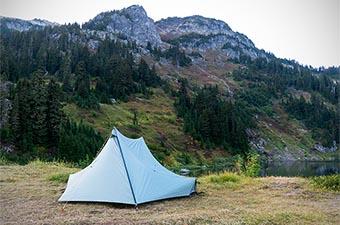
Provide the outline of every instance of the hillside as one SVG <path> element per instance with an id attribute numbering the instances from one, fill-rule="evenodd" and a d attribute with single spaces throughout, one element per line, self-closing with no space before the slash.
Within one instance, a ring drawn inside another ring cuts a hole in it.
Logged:
<path id="1" fill-rule="evenodd" d="M 213 151 L 205 149 L 189 135 L 185 134 L 183 128 L 183 121 L 177 118 L 174 106 L 174 99 L 171 98 L 160 89 L 153 89 L 154 94 L 148 99 L 136 96 L 131 98 L 128 102 L 115 103 L 114 105 L 102 104 L 100 110 L 85 110 L 78 107 L 74 104 L 68 104 L 63 108 L 66 115 L 79 122 L 82 121 L 99 131 L 105 139 L 115 125 L 125 134 L 135 138 L 143 136 L 147 142 L 155 156 L 167 166 L 173 168 L 194 165 L 199 165 L 210 164 L 213 160 L 229 156 L 226 151 L 216 149 Z M 269 157 L 275 160 L 293 160 L 300 159 L 325 160 L 334 158 L 334 153 L 327 154 L 308 150 L 312 149 L 315 142 L 308 131 L 302 123 L 294 119 L 289 118 L 286 112 L 284 112 L 280 106 L 276 105 L 275 110 L 278 118 L 274 119 L 264 117 L 259 120 L 257 130 L 252 132 L 250 135 L 256 148 L 260 149 Z M 138 126 L 133 125 L 134 112 L 137 112 L 138 122 Z"/>
<path id="2" fill-rule="evenodd" d="M 157 158 L 169 167 L 176 167 L 193 164 L 201 165 L 213 162 L 217 159 L 239 154 L 247 155 L 252 150 L 270 160 L 312 160 L 335 159 L 339 153 L 339 109 L 338 105 L 340 88 L 338 68 L 315 68 L 304 66 L 293 60 L 281 59 L 270 53 L 258 48 L 247 36 L 231 29 L 224 21 L 199 16 L 175 17 L 155 21 L 150 18 L 142 6 L 134 5 L 123 9 L 103 12 L 82 25 L 76 24 L 62 25 L 38 19 L 27 21 L 13 18 L 1 17 L 1 57 L 0 72 L 3 82 L 0 87 L 1 97 L 1 143 L 7 151 L 29 158 L 59 158 L 72 161 L 92 158 L 103 140 L 97 136 L 89 143 L 89 137 L 99 132 L 104 139 L 114 125 L 131 137 L 144 136 Z M 80 146 L 71 160 L 65 158 L 71 146 Z M 217 93 L 204 93 L 198 98 L 200 91 L 217 86 Z M 87 146 L 83 152 L 81 144 L 85 141 Z M 186 83 L 185 90 L 181 90 L 181 84 Z M 181 99 L 187 101 L 181 105 Z M 81 125 L 73 123 L 83 121 Z M 72 134 L 75 140 L 68 138 Z M 84 133 L 78 135 L 80 129 Z"/>
<path id="3" fill-rule="evenodd" d="M 36 161 L 24 166 L 1 164 L 0 169 L 0 194 L 1 213 L 0 224 L 127 224 L 255 224 L 339 224 L 339 194 L 335 192 L 324 191 L 314 188 L 306 178 L 299 178 L 268 177 L 264 178 L 247 178 L 233 174 L 213 175 L 199 178 L 198 194 L 191 197 L 157 202 L 139 206 L 135 209 L 129 206 L 106 204 L 84 204 L 70 203 L 62 204 L 57 202 L 65 186 L 68 174 L 79 170 L 60 163 L 44 163 L 40 161 Z"/>
<path id="4" fill-rule="evenodd" d="M 115 126 L 125 134 L 130 137 L 135 138 L 143 136 L 152 151 L 158 160 L 162 161 L 166 166 L 175 168 L 181 166 L 191 164 L 207 164 L 215 157 L 227 156 L 227 152 L 219 151 L 213 152 L 202 149 L 199 144 L 193 140 L 190 136 L 185 134 L 182 127 L 183 122 L 177 118 L 173 105 L 175 101 L 171 98 L 160 89 L 153 89 L 153 95 L 148 99 L 142 98 L 137 96 L 126 102 L 116 103 L 112 105 L 102 104 L 100 110 L 85 110 L 78 107 L 74 104 L 69 104 L 64 107 L 64 112 L 71 118 L 77 121 L 81 120 L 97 130 L 106 138 L 114 126 Z M 134 112 L 137 112 L 138 126 L 133 125 Z"/>

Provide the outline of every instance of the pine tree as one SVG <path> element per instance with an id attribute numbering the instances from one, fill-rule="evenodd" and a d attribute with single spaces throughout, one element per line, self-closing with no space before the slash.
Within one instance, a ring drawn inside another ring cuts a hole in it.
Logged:
<path id="1" fill-rule="evenodd" d="M 38 69 L 46 69 L 47 61 L 47 45 L 44 41 L 43 43 L 41 43 L 39 50 L 38 50 L 36 58 L 37 66 Z"/>
<path id="2" fill-rule="evenodd" d="M 43 145 L 46 143 L 47 139 L 47 129 L 46 122 L 47 108 L 46 104 L 47 100 L 47 95 L 45 81 L 43 76 L 44 72 L 42 70 L 38 70 L 33 74 L 32 85 L 32 99 L 31 103 L 32 111 L 31 115 L 32 121 L 32 128 L 34 139 L 34 143 L 39 145 Z"/>
<path id="3" fill-rule="evenodd" d="M 138 120 L 138 113 L 136 109 L 134 109 L 133 112 L 133 124 L 134 126 L 138 126 L 139 125 Z"/>
<path id="4" fill-rule="evenodd" d="M 59 139 L 59 133 L 61 122 L 62 116 L 62 112 L 61 108 L 62 108 L 60 101 L 60 88 L 55 79 L 51 79 L 47 88 L 47 114 L 46 118 L 47 130 L 47 134 L 48 146 L 51 147 L 57 147 Z"/>
<path id="5" fill-rule="evenodd" d="M 73 89 L 71 83 L 71 75 L 67 73 L 63 75 L 63 77 L 62 88 L 65 93 L 69 95 L 69 94 L 73 92 Z"/>
<path id="6" fill-rule="evenodd" d="M 33 122 L 31 116 L 32 110 L 31 106 L 32 96 L 31 84 L 28 80 L 24 79 L 23 80 L 19 80 L 15 89 L 15 95 L 12 108 L 10 114 L 10 125 L 13 132 L 14 141 L 14 145 L 15 145 L 18 152 L 25 153 L 31 153 L 33 146 L 33 141 L 32 126 Z"/>
<path id="7" fill-rule="evenodd" d="M 124 60 L 120 60 L 119 58 L 113 57 L 112 57 L 110 61 L 110 71 L 112 79 L 111 80 L 112 83 L 111 88 L 111 92 L 114 97 L 126 100 L 129 94 L 134 92 L 135 86 L 132 78 L 133 72 L 131 66 Z"/>
<path id="8" fill-rule="evenodd" d="M 83 61 L 82 61 L 78 63 L 75 71 L 77 78 L 75 85 L 75 90 L 78 96 L 79 96 L 84 99 L 90 98 L 89 97 L 90 93 L 90 80 L 88 74 L 87 74 L 85 69 L 85 65 Z"/>
<path id="9" fill-rule="evenodd" d="M 61 80 L 64 80 L 65 77 L 70 77 L 71 71 L 71 59 L 69 54 L 67 53 L 62 59 L 61 65 L 60 68 L 59 77 L 60 75 Z"/>

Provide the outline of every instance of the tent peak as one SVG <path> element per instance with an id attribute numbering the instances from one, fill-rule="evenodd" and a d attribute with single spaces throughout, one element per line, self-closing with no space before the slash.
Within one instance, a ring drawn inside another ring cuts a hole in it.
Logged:
<path id="1" fill-rule="evenodd" d="M 128 139 L 133 140 L 144 140 L 144 138 L 142 137 L 136 138 L 132 138 L 128 137 L 123 134 L 115 127 L 113 127 L 113 129 L 111 133 L 113 137 L 118 137 L 116 136 L 120 135 Z"/>

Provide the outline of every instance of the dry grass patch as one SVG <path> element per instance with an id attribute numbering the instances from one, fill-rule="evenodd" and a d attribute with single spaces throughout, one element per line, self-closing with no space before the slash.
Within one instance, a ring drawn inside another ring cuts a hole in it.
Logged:
<path id="1" fill-rule="evenodd" d="M 301 178 L 249 178 L 229 173 L 223 173 L 219 175 L 210 175 L 199 178 L 198 190 L 199 194 L 189 197 L 156 202 L 138 206 L 138 208 L 123 205 L 84 203 L 62 204 L 57 202 L 65 187 L 65 177 L 69 174 L 80 170 L 64 164 L 35 161 L 25 166 L 13 165 L 0 166 L 0 224 L 339 224 L 340 195 L 336 193 L 318 190 L 311 187 L 308 180 Z"/>

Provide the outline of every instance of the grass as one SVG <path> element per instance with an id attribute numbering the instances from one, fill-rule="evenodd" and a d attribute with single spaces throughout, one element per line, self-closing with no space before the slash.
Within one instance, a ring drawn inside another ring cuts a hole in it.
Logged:
<path id="1" fill-rule="evenodd" d="M 72 204 L 61 204 L 56 201 L 63 192 L 67 175 L 80 170 L 67 164 L 54 162 L 50 163 L 35 161 L 25 165 L 6 165 L 0 166 L 0 224 L 7 224 L 150 224 L 294 224 L 340 224 L 339 207 L 339 193 L 316 188 L 306 178 L 288 178 L 280 177 L 250 178 L 231 173 L 212 174 L 198 178 L 198 194 L 191 197 L 155 202 L 139 206 L 138 209 L 124 205 L 80 203 Z"/>
<path id="2" fill-rule="evenodd" d="M 68 173 L 57 173 L 59 174 L 54 174 L 49 176 L 48 179 L 50 181 L 52 181 L 58 183 L 66 183 L 68 180 L 68 178 L 70 174 Z"/>
<path id="3" fill-rule="evenodd" d="M 238 188 L 248 185 L 253 181 L 251 178 L 231 172 L 225 172 L 227 171 L 217 174 L 212 174 L 205 176 L 201 177 L 200 180 L 201 184 L 202 184 L 215 188 L 228 188 L 236 190 Z"/>
<path id="4" fill-rule="evenodd" d="M 323 160 L 327 159 L 330 160 L 334 157 L 330 154 L 324 154 L 316 152 L 311 150 L 316 142 L 312 137 L 311 132 L 303 126 L 303 124 L 295 119 L 289 117 L 289 115 L 282 109 L 283 108 L 276 103 L 273 106 L 276 118 L 261 117 L 258 128 L 260 134 L 267 142 L 265 146 L 266 151 L 274 157 L 274 159 L 279 160 L 291 159 L 300 160 L 310 159 L 317 160 Z"/>
<path id="5" fill-rule="evenodd" d="M 204 163 L 208 160 L 203 155 L 203 149 L 188 136 L 183 131 L 183 125 L 181 121 L 177 119 L 173 103 L 175 102 L 160 89 L 153 89 L 154 94 L 149 99 L 141 98 L 137 96 L 133 97 L 127 102 L 122 102 L 111 105 L 105 104 L 101 104 L 101 109 L 98 111 L 78 108 L 75 104 L 68 104 L 63 108 L 66 115 L 79 122 L 81 121 L 93 127 L 105 137 L 108 135 L 114 126 L 118 128 L 122 133 L 130 137 L 135 138 L 143 136 L 151 150 L 157 159 L 161 161 L 170 167 L 178 167 L 182 165 L 183 152 L 186 152 L 191 164 L 197 164 Z M 139 126 L 133 125 L 133 110 L 137 110 Z M 218 156 L 224 155 L 220 153 Z"/>
<path id="6" fill-rule="evenodd" d="M 313 177 L 310 179 L 312 184 L 313 185 L 318 188 L 331 191 L 340 192 L 340 174 L 335 174 L 337 175 L 333 175 L 323 176 Z"/>
<path id="7" fill-rule="evenodd" d="M 11 162 L 2 154 L 0 154 L 0 166 L 5 165 L 11 164 Z M 1 152 L 1 148 L 0 150 Z"/>
<path id="8" fill-rule="evenodd" d="M 211 183 L 219 184 L 234 183 L 239 183 L 241 179 L 242 178 L 238 175 L 234 173 L 226 172 L 224 172 L 224 173 L 216 175 L 212 175 L 208 176 Z"/>

